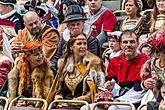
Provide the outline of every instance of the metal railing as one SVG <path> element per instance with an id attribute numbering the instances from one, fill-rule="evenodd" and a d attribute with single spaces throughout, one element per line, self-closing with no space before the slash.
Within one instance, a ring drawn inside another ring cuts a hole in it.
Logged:
<path id="1" fill-rule="evenodd" d="M 5 105 L 1 107 L 4 109 L 2 110 L 7 110 L 9 103 L 8 99 L 5 97 L 0 96 L 0 100 L 4 100 L 5 101 Z"/>
<path id="2" fill-rule="evenodd" d="M 9 105 L 8 110 L 12 110 L 11 107 L 12 107 L 14 102 L 18 100 L 31 101 L 35 101 L 38 102 L 36 101 L 43 102 L 44 106 L 43 106 L 42 110 L 47 110 L 48 104 L 46 100 L 45 99 L 35 98 L 18 98 L 20 99 L 16 98 L 12 100 Z M 27 109 L 32 109 L 33 110 L 33 108 L 29 108 Z M 19 108 L 19 107 L 18 106 L 18 108 Z"/>
<path id="3" fill-rule="evenodd" d="M 96 106 L 101 105 L 119 105 L 130 106 L 131 108 L 131 110 L 136 110 L 134 105 L 132 103 L 126 102 L 98 102 L 94 104 L 93 105 L 91 110 L 94 110 Z"/>
<path id="4" fill-rule="evenodd" d="M 48 110 L 51 110 L 53 106 L 53 104 L 58 103 L 62 103 L 60 102 L 67 103 L 78 103 L 86 105 L 87 109 L 86 107 L 86 110 L 89 110 L 89 106 L 88 102 L 84 101 L 76 100 L 53 100 L 55 101 L 51 102 L 48 108 Z"/>
<path id="5" fill-rule="evenodd" d="M 147 106 L 147 104 L 142 104 L 136 109 L 139 110 L 147 110 L 147 108 L 143 108 Z"/>

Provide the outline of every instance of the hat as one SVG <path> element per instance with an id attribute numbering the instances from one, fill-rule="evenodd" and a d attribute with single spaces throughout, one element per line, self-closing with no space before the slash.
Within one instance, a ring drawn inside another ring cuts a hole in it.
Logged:
<path id="1" fill-rule="evenodd" d="M 35 9 L 37 13 L 39 14 L 42 14 L 43 17 L 45 13 L 46 15 L 49 11 L 49 8 L 47 7 L 45 3 L 41 3 L 41 4 L 36 6 Z M 40 12 L 38 13 L 37 11 L 40 10 Z"/>
<path id="2" fill-rule="evenodd" d="M 150 45 L 154 46 L 153 47 L 153 51 L 158 52 L 162 50 L 164 50 L 165 46 L 165 29 L 161 29 L 159 30 L 155 32 L 154 32 L 149 40 Z"/>
<path id="3" fill-rule="evenodd" d="M 88 19 L 84 16 L 83 9 L 78 5 L 72 5 L 68 6 L 68 8 L 66 9 L 65 16 L 65 21 L 64 19 L 63 23 L 74 21 L 81 20 L 86 20 Z"/>
<path id="4" fill-rule="evenodd" d="M 27 1 L 24 6 L 25 9 L 29 10 L 29 7 L 34 8 L 34 10 L 36 6 L 41 4 L 41 2 L 34 0 L 30 1 Z"/>
<path id="5" fill-rule="evenodd" d="M 118 40 L 119 40 L 122 33 L 121 31 L 116 31 L 112 32 L 107 32 L 108 38 L 114 38 Z"/>
<path id="6" fill-rule="evenodd" d="M 14 5 L 16 4 L 16 0 L 0 0 L 0 4 L 4 4 L 5 6 L 5 4 Z"/>
<path id="7" fill-rule="evenodd" d="M 31 54 L 38 53 L 36 52 L 42 51 L 42 42 L 39 40 L 36 40 L 32 41 L 27 41 L 24 46 L 23 46 L 21 50 L 26 54 L 29 54 L 27 55 Z"/>

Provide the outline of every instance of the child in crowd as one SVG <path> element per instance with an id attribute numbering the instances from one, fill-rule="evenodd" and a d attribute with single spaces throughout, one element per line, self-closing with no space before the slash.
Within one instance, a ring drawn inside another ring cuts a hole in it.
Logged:
<path id="1" fill-rule="evenodd" d="M 120 31 L 116 31 L 112 32 L 107 32 L 108 38 L 108 40 L 109 48 L 108 48 L 104 51 L 102 56 L 105 64 L 106 66 L 106 70 L 108 68 L 108 64 L 111 59 L 118 56 L 122 53 L 122 51 L 120 47 L 120 43 L 119 40 L 121 33 Z"/>

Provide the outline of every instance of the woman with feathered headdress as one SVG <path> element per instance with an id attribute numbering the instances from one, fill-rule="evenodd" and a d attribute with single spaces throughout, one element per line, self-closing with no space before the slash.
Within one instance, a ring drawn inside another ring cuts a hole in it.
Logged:
<path id="1" fill-rule="evenodd" d="M 22 49 L 23 53 L 24 53 L 20 60 L 16 61 L 14 68 L 11 71 L 8 75 L 8 87 L 9 101 L 18 96 L 32 97 L 39 98 L 46 98 L 49 91 L 54 77 L 53 73 L 50 68 L 50 64 L 48 60 L 46 59 L 42 50 L 42 43 L 39 41 L 30 41 L 26 42 Z"/>
<path id="2" fill-rule="evenodd" d="M 165 36 L 164 32 L 165 34 L 165 29 L 161 29 L 163 30 L 159 30 L 154 33 L 152 38 L 151 38 L 149 42 L 152 47 L 152 52 L 153 50 L 154 54 L 156 54 L 152 60 L 148 60 L 144 65 L 141 70 L 141 76 L 143 80 L 142 83 L 143 87 L 145 90 L 149 90 L 149 89 L 153 90 L 154 96 L 157 100 L 159 102 L 163 99 L 160 93 L 160 88 L 165 81 Z M 165 94 L 164 95 L 165 97 Z"/>

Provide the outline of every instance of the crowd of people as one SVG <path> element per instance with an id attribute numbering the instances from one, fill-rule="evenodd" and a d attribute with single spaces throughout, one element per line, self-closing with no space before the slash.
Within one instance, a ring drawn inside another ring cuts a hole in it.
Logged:
<path id="1" fill-rule="evenodd" d="M 165 0 L 121 0 L 121 17 L 124 12 L 127 18 L 118 19 L 112 10 L 104 6 L 102 0 L 85 0 L 87 1 L 67 0 L 58 1 L 50 0 L 30 0 L 20 6 L 19 1 L 13 0 L 0 0 L 0 96 L 7 97 L 9 102 L 18 97 L 37 98 L 45 99 L 49 104 L 55 100 L 77 100 L 89 102 L 89 108 L 92 108 L 93 104 L 100 101 L 129 102 L 133 104 L 137 108 L 145 102 L 147 105 L 147 110 L 165 110 Z M 87 106 L 77 103 L 58 103 L 53 105 L 53 108 L 62 109 L 67 108 L 85 110 Z M 131 108 L 123 105 L 104 106 L 97 106 L 94 110 L 131 110 Z M 25 106 L 27 102 L 18 99 L 14 106 Z M 42 103 L 30 103 L 30 106 L 35 107 L 42 107 Z M 145 96 L 149 93 L 153 98 Z"/>

